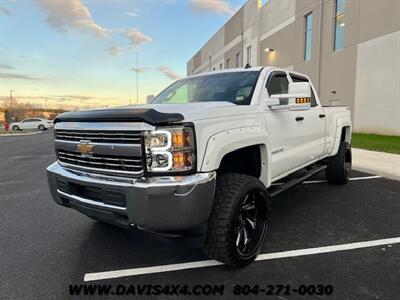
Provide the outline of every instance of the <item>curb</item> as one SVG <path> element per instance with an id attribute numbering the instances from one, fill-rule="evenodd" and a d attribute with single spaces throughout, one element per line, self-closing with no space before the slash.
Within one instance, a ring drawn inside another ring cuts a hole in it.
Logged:
<path id="1" fill-rule="evenodd" d="M 400 155 L 396 154 L 387 153 L 368 150 L 357 148 L 353 148 L 353 169 L 363 172 L 371 173 L 379 175 L 387 178 L 396 180 L 400 180 Z"/>
<path id="2" fill-rule="evenodd" d="M 0 137 L 9 137 L 24 136 L 28 136 L 40 134 L 43 132 L 39 131 L 36 131 L 38 132 L 21 133 L 13 134 L 0 134 Z"/>
<path id="3" fill-rule="evenodd" d="M 400 181 L 400 176 L 398 176 L 395 174 L 382 171 L 374 169 L 362 167 L 363 166 L 353 165 L 352 168 L 354 170 L 366 173 L 377 175 L 384 177 L 389 179 L 396 180 Z"/>

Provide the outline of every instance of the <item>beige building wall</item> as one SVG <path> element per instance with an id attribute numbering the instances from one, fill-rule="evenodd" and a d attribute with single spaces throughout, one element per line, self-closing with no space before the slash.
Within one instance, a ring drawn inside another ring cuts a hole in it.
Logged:
<path id="1" fill-rule="evenodd" d="M 354 130 L 362 132 L 374 132 L 384 134 L 393 134 L 400 135 L 400 32 L 398 31 L 393 33 L 360 43 L 357 48 L 358 52 L 356 66 L 355 105 Z"/>
<path id="2" fill-rule="evenodd" d="M 400 134 L 400 58 L 400 0 L 346 0 L 345 7 L 344 48 L 338 51 L 334 51 L 335 0 L 270 0 L 259 9 L 256 0 L 249 0 L 205 45 L 188 63 L 188 75 L 218 69 L 221 62 L 226 69 L 226 60 L 230 60 L 230 68 L 235 66 L 236 54 L 240 52 L 243 65 L 247 62 L 247 47 L 251 46 L 252 66 L 265 65 L 277 66 L 308 74 L 318 90 L 323 105 L 347 105 L 351 108 L 355 131 L 388 134 Z M 304 60 L 305 38 L 305 16 L 312 12 L 313 19 L 312 58 L 308 61 Z M 265 48 L 273 48 L 273 52 L 265 53 Z M 320 28 L 320 11 L 322 11 L 321 32 Z"/>

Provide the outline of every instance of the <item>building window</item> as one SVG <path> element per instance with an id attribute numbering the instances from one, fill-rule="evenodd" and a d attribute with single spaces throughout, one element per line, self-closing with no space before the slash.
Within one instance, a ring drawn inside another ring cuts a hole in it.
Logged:
<path id="1" fill-rule="evenodd" d="M 248 47 L 247 48 L 247 62 L 246 60 L 247 65 L 251 66 L 252 64 L 252 47 L 250 46 Z"/>
<path id="2" fill-rule="evenodd" d="M 236 54 L 236 68 L 239 68 L 240 66 L 240 52 Z"/>
<path id="3" fill-rule="evenodd" d="M 219 68 L 221 71 L 223 68 L 223 63 L 220 63 Z"/>
<path id="4" fill-rule="evenodd" d="M 345 0 L 336 0 L 335 19 L 335 25 L 334 46 L 334 51 L 336 51 L 340 50 L 344 48 L 344 37 L 345 17 Z"/>
<path id="5" fill-rule="evenodd" d="M 312 39 L 313 19 L 313 15 L 314 14 L 310 13 L 305 16 L 305 42 L 304 55 L 304 59 L 307 61 L 311 60 L 312 54 Z"/>
<path id="6" fill-rule="evenodd" d="M 226 62 L 225 69 L 229 69 L 230 67 L 230 59 L 227 59 Z"/>

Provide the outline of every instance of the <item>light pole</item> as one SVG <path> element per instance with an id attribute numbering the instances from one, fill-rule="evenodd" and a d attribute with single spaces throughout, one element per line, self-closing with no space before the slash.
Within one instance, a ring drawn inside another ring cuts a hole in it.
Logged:
<path id="1" fill-rule="evenodd" d="M 137 72 L 136 81 L 136 104 L 138 104 L 139 87 L 139 62 L 138 49 L 136 49 L 136 74 Z"/>
<path id="2" fill-rule="evenodd" d="M 15 90 L 10 90 L 10 109 L 12 110 L 13 103 L 12 100 L 13 102 L 12 94 L 14 91 Z"/>
<path id="3" fill-rule="evenodd" d="M 12 94 L 14 91 L 15 90 L 10 90 L 10 116 L 12 121 L 13 119 L 13 101 Z"/>

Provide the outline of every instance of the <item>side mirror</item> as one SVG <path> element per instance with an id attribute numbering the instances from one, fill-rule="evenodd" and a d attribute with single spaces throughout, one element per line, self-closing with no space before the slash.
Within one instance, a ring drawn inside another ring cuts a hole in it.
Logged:
<path id="1" fill-rule="evenodd" d="M 271 95 L 269 99 L 266 100 L 267 106 L 272 110 L 286 109 L 293 110 L 305 110 L 310 109 L 311 105 L 311 85 L 307 82 L 295 82 L 293 83 L 289 83 L 289 89 L 288 94 L 279 94 Z"/>

